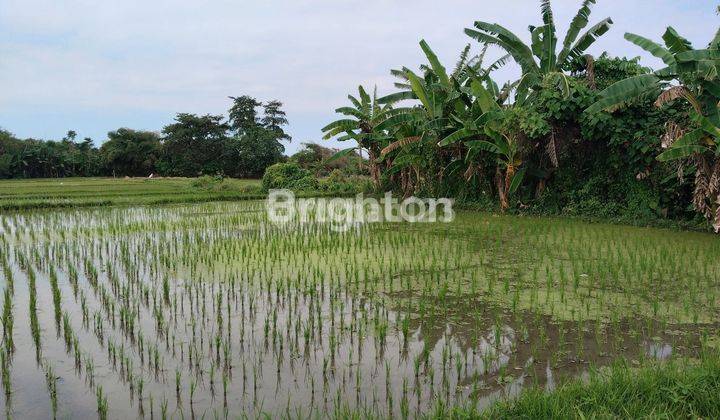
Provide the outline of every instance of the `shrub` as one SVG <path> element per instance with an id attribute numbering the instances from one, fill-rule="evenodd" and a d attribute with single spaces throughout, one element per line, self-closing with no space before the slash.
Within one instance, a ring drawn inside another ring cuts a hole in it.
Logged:
<path id="1" fill-rule="evenodd" d="M 318 191 L 319 183 L 317 179 L 311 175 L 309 175 L 293 182 L 291 188 L 292 189 L 298 191 Z"/>
<path id="2" fill-rule="evenodd" d="M 224 190 L 228 188 L 227 184 L 224 184 L 224 180 L 223 176 L 219 175 L 212 176 L 206 175 L 192 180 L 191 183 L 191 187 L 204 190 L 213 191 Z"/>
<path id="3" fill-rule="evenodd" d="M 319 187 L 323 192 L 342 194 L 353 194 L 372 191 L 372 182 L 368 177 L 358 176 L 353 176 L 349 177 L 341 171 L 336 169 L 332 171 L 328 177 L 324 178 L 319 181 Z"/>
<path id="4" fill-rule="evenodd" d="M 301 184 L 300 181 L 306 178 L 312 178 L 310 171 L 304 169 L 297 164 L 298 163 L 279 163 L 269 166 L 266 170 L 262 180 L 262 185 L 264 190 L 277 189 L 284 189 L 282 188 L 292 189 L 296 188 L 296 183 L 304 185 L 309 181 L 303 181 Z"/>

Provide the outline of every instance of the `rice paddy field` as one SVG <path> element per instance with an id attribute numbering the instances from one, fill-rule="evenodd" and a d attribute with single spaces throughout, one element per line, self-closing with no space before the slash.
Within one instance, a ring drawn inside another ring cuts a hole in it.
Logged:
<path id="1" fill-rule="evenodd" d="M 194 178 L 54 178 L 56 179 L 0 180 L 0 210 L 22 210 L 40 208 L 85 207 L 96 206 L 141 204 L 148 205 L 184 202 L 201 202 L 213 200 L 234 200 L 248 198 L 261 198 L 259 180 L 250 180 L 226 179 L 216 188 L 205 188 Z"/>
<path id="2" fill-rule="evenodd" d="M 263 200 L 125 207 L 13 211 L 0 214 L 0 285 L 2 291 L 1 412 L 12 418 L 130 418 L 385 417 L 414 418 L 452 404 L 484 410 L 531 387 L 550 391 L 568 379 L 583 378 L 589 370 L 623 360 L 630 364 L 695 357 L 720 343 L 720 241 L 711 234 L 584 223 L 559 219 L 510 217 L 459 211 L 454 222 L 429 224 L 387 223 L 360 225 L 340 233 L 321 223 L 274 225 L 268 221 Z"/>

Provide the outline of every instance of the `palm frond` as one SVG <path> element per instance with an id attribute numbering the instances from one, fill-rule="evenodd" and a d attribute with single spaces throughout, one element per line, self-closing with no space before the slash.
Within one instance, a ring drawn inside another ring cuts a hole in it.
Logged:
<path id="1" fill-rule="evenodd" d="M 642 36 L 630 33 L 626 33 L 624 36 L 626 40 L 636 45 L 656 57 L 661 59 L 666 64 L 669 66 L 674 66 L 676 62 L 675 58 L 669 50 L 655 42 Z"/>
<path id="2" fill-rule="evenodd" d="M 585 113 L 594 113 L 606 110 L 613 110 L 647 93 L 659 88 L 660 79 L 656 76 L 652 74 L 644 74 L 625 79 L 617 82 L 610 86 L 600 93 L 600 99 L 592 105 L 586 109 Z"/>
<path id="3" fill-rule="evenodd" d="M 657 158 L 658 161 L 667 161 L 685 158 L 689 157 L 695 154 L 701 154 L 708 151 L 708 148 L 699 143 L 708 135 L 701 129 L 696 129 L 685 134 L 674 142 L 667 150 L 660 154 Z"/>
<path id="4" fill-rule="evenodd" d="M 481 77 L 487 77 L 490 73 L 503 67 L 513 58 L 510 54 L 506 54 L 495 61 L 483 71 Z"/>
<path id="5" fill-rule="evenodd" d="M 328 139 L 342 132 L 347 131 L 354 130 L 358 128 L 358 123 L 356 120 L 348 119 L 342 119 L 333 122 L 327 125 L 320 130 L 325 134 L 324 139 Z"/>
<path id="6" fill-rule="evenodd" d="M 424 113 L 416 108 L 415 112 L 404 113 L 390 117 L 378 124 L 375 128 L 380 131 L 392 128 L 402 124 L 411 123 L 417 122 L 422 119 Z"/>
<path id="7" fill-rule="evenodd" d="M 564 51 L 569 51 L 572 44 L 577 38 L 581 30 L 585 28 L 588 25 L 591 12 L 591 5 L 595 4 L 597 0 L 584 0 L 576 15 L 572 20 L 563 42 L 563 51 L 560 55 L 566 56 L 567 53 L 563 54 Z"/>
<path id="8" fill-rule="evenodd" d="M 341 150 L 336 153 L 325 160 L 324 163 L 329 163 L 347 156 L 353 154 L 357 149 L 357 147 L 354 147 L 342 150 Z"/>
<path id="9" fill-rule="evenodd" d="M 671 27 L 668 27 L 663 35 L 663 39 L 670 52 L 674 54 L 678 54 L 687 51 L 692 50 L 692 46 L 689 40 L 679 35 L 675 29 Z"/>
<path id="10" fill-rule="evenodd" d="M 471 44 L 467 44 L 461 52 L 452 74 L 452 77 L 455 78 L 463 71 L 465 67 L 468 62 L 468 58 L 471 48 Z"/>
<path id="11" fill-rule="evenodd" d="M 469 36 L 481 42 L 497 45 L 512 55 L 515 60 L 522 68 L 524 72 L 529 72 L 538 71 L 539 69 L 534 59 L 531 49 L 519 38 L 513 33 L 500 25 L 477 21 L 474 25 L 477 30 L 471 29 L 465 29 L 465 33 Z"/>
<path id="12" fill-rule="evenodd" d="M 558 62 L 561 67 L 566 66 L 571 61 L 584 55 L 587 49 L 594 44 L 597 39 L 608 32 L 613 23 L 612 18 L 606 18 L 589 29 L 577 40 L 566 55 L 558 58 Z"/>
<path id="13" fill-rule="evenodd" d="M 442 140 L 438 144 L 438 146 L 443 147 L 474 135 L 473 131 L 463 128 L 454 132 L 447 136 Z"/>
<path id="14" fill-rule="evenodd" d="M 403 100 L 407 100 L 418 99 L 414 92 L 410 91 L 402 91 L 387 95 L 378 99 L 378 103 L 383 104 L 392 104 Z"/>
<path id="15" fill-rule="evenodd" d="M 445 67 L 441 64 L 437 56 L 427 43 L 425 40 L 421 40 L 420 45 L 430 64 L 433 71 L 440 81 L 444 86 L 449 87 L 450 83 Z"/>

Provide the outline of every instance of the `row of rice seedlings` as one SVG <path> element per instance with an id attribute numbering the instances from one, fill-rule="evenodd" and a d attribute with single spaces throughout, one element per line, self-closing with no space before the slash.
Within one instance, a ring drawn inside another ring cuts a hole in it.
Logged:
<path id="1" fill-rule="evenodd" d="M 123 235 L 120 241 L 98 227 L 100 241 L 68 253 L 58 248 L 43 253 L 81 261 L 80 255 L 105 272 L 91 287 L 100 304 L 97 323 L 122 334 L 137 358 L 140 345 L 131 344 L 146 316 L 153 320 L 154 331 L 150 336 L 170 358 L 187 363 L 189 376 L 181 382 L 191 395 L 183 401 L 194 406 L 195 394 L 205 380 L 203 372 L 214 368 L 197 368 L 208 363 L 226 366 L 222 382 L 231 383 L 233 364 L 250 383 L 254 404 L 262 390 L 263 372 L 281 371 L 286 359 L 292 367 L 295 354 L 304 355 L 305 373 L 293 373 L 315 393 L 316 377 L 308 373 L 312 359 L 321 356 L 328 385 L 323 387 L 324 399 L 344 400 L 349 392 L 357 397 L 362 385 L 361 354 L 368 352 L 367 343 L 372 343 L 378 361 L 385 360 L 381 350 L 389 345 L 389 331 L 411 337 L 410 324 L 388 328 L 394 321 L 380 303 L 357 305 L 355 298 L 374 300 L 385 292 L 421 290 L 420 329 L 442 321 L 450 312 L 450 299 L 468 292 L 467 277 L 477 293 L 501 290 L 514 298 L 511 312 L 516 318 L 523 309 L 519 287 L 502 274 L 501 242 L 494 242 L 490 257 L 483 257 L 491 267 L 471 267 L 474 255 L 466 253 L 461 245 L 451 244 L 446 258 L 421 235 L 409 234 L 403 237 L 387 232 L 362 236 L 334 235 L 320 227 L 307 229 L 301 236 L 268 229 L 262 234 L 253 231 L 237 241 L 235 226 L 215 219 L 198 223 L 177 223 L 175 235 L 171 224 L 148 222 L 153 234 L 130 238 L 118 226 L 113 233 Z M 455 391 L 450 379 L 471 371 L 447 342 L 435 357 L 426 352 L 427 375 L 438 376 L 444 395 Z M 389 409 L 408 414 L 408 386 L 400 379 L 391 386 Z M 488 350 L 483 352 L 484 365 L 504 366 L 496 354 Z M 545 276 L 534 283 L 539 288 L 556 270 L 550 265 L 537 271 Z M 552 287 L 577 283 L 559 273 L 558 284 L 551 282 Z M 122 351 L 120 371 L 127 371 L 130 355 Z M 555 302 L 548 299 L 534 303 L 543 312 Z M 228 320 L 240 318 L 242 326 L 234 332 Z M 232 357 L 233 342 L 247 355 Z M 539 261 L 552 261 L 550 248 Z M 611 313 L 613 326 L 620 326 L 620 319 Z M 408 309 L 413 308 L 413 297 L 403 303 Z M 580 312 L 572 318 L 583 325 Z M 126 348 L 107 338 L 114 348 Z M 141 233 L 142 222 L 131 229 Z M 387 377 L 403 367 L 400 362 Z M 213 266 L 229 267 L 216 273 Z M 490 341 L 501 342 L 496 332 Z M 347 384 L 354 384 L 356 389 L 349 391 Z M 192 278 L 184 283 L 178 277 Z M 497 320 L 492 329 L 499 332 Z M 539 317 L 535 324 L 545 325 Z"/>

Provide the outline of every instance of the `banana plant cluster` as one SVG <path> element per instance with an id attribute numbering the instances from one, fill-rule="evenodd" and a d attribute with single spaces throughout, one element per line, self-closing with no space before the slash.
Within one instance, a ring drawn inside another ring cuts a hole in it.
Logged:
<path id="1" fill-rule="evenodd" d="M 532 101 L 535 93 L 549 80 L 565 92 L 570 92 L 566 72 L 573 61 L 584 55 L 586 50 L 611 27 L 612 19 L 605 19 L 582 33 L 588 24 L 593 0 L 585 0 L 572 22 L 559 51 L 554 19 L 549 0 L 540 1 L 543 25 L 530 28 L 532 42 L 529 46 L 501 25 L 478 21 L 473 28 L 464 30 L 467 35 L 481 44 L 481 53 L 470 56 L 470 45 L 464 49 L 453 72 L 448 72 L 425 40 L 419 43 L 428 61 L 418 73 L 406 67 L 390 72 L 400 79 L 396 86 L 399 91 L 380 98 L 367 96 L 361 86 L 361 100 L 350 97 L 354 108 L 338 108 L 337 112 L 354 118 L 336 121 L 323 128 L 326 139 L 338 136 L 339 140 L 356 140 L 359 146 L 339 151 L 337 157 L 362 149 L 368 152 L 371 169 L 376 186 L 380 185 L 380 166 L 385 167 L 385 175 L 398 183 L 407 196 L 423 189 L 432 181 L 463 168 L 465 181 L 482 174 L 481 162 L 496 161 L 494 181 L 502 211 L 509 208 L 509 197 L 522 183 L 526 171 L 518 130 L 511 122 L 514 108 Z M 521 77 L 500 87 L 491 77 L 492 72 L 502 67 L 513 59 L 522 69 Z M 487 66 L 482 63 L 489 45 L 499 47 L 506 54 Z M 412 105 L 400 106 L 402 101 L 413 101 Z"/>
<path id="2" fill-rule="evenodd" d="M 585 112 L 613 111 L 639 98 L 649 96 L 656 97 L 656 106 L 662 106 L 673 100 L 687 101 L 693 126 L 683 128 L 669 122 L 662 146 L 666 149 L 658 157 L 659 161 L 688 160 L 695 168 L 695 186 L 693 201 L 694 208 L 712 222 L 716 232 L 720 232 L 720 108 L 720 29 L 705 49 L 694 49 L 691 43 L 673 28 L 669 26 L 663 35 L 664 45 L 632 33 L 625 34 L 626 39 L 663 61 L 667 66 L 650 74 L 641 75 L 622 80 L 610 86 L 601 93 L 601 99 L 588 108 Z"/>

